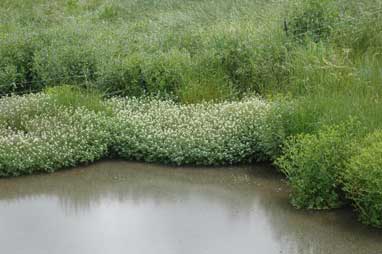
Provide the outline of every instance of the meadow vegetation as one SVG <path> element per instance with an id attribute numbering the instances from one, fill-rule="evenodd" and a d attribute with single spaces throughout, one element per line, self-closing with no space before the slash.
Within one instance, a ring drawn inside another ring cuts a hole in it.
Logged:
<path id="1" fill-rule="evenodd" d="M 90 0 L 18 1 L 5 0 L 0 2 L 0 92 L 3 96 L 0 101 L 0 176 L 7 176 L 54 170 L 107 157 L 113 157 L 176 164 L 198 164 L 209 165 L 264 161 L 271 161 L 286 175 L 291 187 L 291 203 L 298 208 L 327 209 L 352 204 L 362 222 L 382 228 L 382 148 L 381 144 L 382 110 L 382 2 L 378 0 L 288 0 L 284 1 L 216 0 L 126 0 Z M 41 92 L 33 95 L 17 96 L 29 92 Z"/>

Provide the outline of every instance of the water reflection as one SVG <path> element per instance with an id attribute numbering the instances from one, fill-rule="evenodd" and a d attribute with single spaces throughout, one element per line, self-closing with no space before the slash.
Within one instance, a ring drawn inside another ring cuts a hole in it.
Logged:
<path id="1" fill-rule="evenodd" d="M 108 161 L 84 168 L 60 172 L 50 175 L 26 177 L 0 180 L 0 244 L 4 253 L 176 253 L 359 253 L 382 253 L 382 236 L 380 231 L 370 229 L 359 224 L 348 210 L 315 213 L 294 210 L 287 202 L 287 190 L 285 185 L 273 170 L 264 166 L 205 169 L 197 168 L 185 168 L 179 169 L 136 163 Z"/>

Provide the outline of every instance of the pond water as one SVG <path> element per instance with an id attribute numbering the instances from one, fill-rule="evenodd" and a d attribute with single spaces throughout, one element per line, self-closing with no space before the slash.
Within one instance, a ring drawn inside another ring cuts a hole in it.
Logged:
<path id="1" fill-rule="evenodd" d="M 268 166 L 257 165 L 251 166 L 216 168 L 176 168 L 138 163 L 115 161 L 104 161 L 90 166 L 67 170 L 48 175 L 40 175 L 7 179 L 0 179 L 0 252 L 8 254 L 87 254 L 126 253 L 185 254 L 190 253 L 227 254 L 238 253 L 293 254 L 297 253 L 366 254 L 382 253 L 382 231 L 369 228 L 360 224 L 349 209 L 321 212 L 310 212 L 296 210 L 288 204 L 288 189 L 281 176 Z"/>

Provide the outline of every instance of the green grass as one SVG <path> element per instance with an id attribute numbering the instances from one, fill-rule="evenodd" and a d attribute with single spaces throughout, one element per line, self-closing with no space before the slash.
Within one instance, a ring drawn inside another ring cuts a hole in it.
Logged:
<path id="1" fill-rule="evenodd" d="M 81 89 L 74 86 L 63 85 L 58 87 L 50 87 L 45 89 L 45 94 L 49 95 L 49 99 L 52 100 L 52 104 L 56 106 L 62 106 L 68 108 L 84 108 L 96 112 L 105 112 L 111 114 L 111 109 L 104 103 L 102 99 L 102 95 L 99 91 L 92 89 Z"/>
<path id="2" fill-rule="evenodd" d="M 231 98 L 250 90 L 258 91 L 278 70 L 262 63 L 266 60 L 280 62 L 283 56 L 282 42 L 274 46 L 268 33 L 284 33 L 277 29 L 278 24 L 271 25 L 279 21 L 278 12 L 283 12 L 282 5 L 262 0 L 253 1 L 201 0 L 125 1 L 48 1 L 2 1 L 0 11 L 0 85 L 2 93 L 38 90 L 46 86 L 65 84 L 84 86 L 91 85 L 107 93 L 132 96 L 168 94 L 185 102 Z M 203 87 L 206 94 L 199 99 L 194 95 L 196 88 L 188 89 L 189 85 Z"/>

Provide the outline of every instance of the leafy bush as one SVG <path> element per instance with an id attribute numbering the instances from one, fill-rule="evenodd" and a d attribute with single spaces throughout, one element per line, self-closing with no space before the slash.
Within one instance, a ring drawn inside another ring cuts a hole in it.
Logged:
<path id="1" fill-rule="evenodd" d="M 283 149 L 283 155 L 277 159 L 276 164 L 286 175 L 292 188 L 291 201 L 293 205 L 299 208 L 319 209 L 323 209 L 339 207 L 343 202 L 343 196 L 341 192 L 340 179 L 340 175 L 344 170 L 346 161 L 349 159 L 352 153 L 351 142 L 355 137 L 354 124 L 348 124 L 337 126 L 327 127 L 321 130 L 316 134 L 300 134 L 289 139 L 286 143 Z"/>
<path id="2" fill-rule="evenodd" d="M 233 98 L 234 98 L 238 95 L 237 89 L 234 85 L 230 85 L 227 81 L 225 71 L 216 55 L 214 50 L 208 50 L 193 57 L 191 65 L 184 77 L 185 79 L 177 94 L 179 98 L 180 102 L 188 104 L 193 103 L 198 103 L 208 101 L 214 101 L 216 102 Z"/>
<path id="3" fill-rule="evenodd" d="M 94 49 L 88 45 L 84 44 L 84 40 L 80 38 L 80 35 L 69 33 L 66 34 L 67 37 L 63 38 L 63 34 L 51 40 L 50 44 L 42 48 L 34 53 L 33 64 L 33 70 L 40 79 L 42 84 L 45 86 L 53 86 L 63 84 L 81 85 L 85 83 L 95 81 L 97 69 L 96 64 L 96 59 Z M 51 33 L 49 36 L 53 36 Z"/>
<path id="4" fill-rule="evenodd" d="M 214 57 L 220 62 L 218 66 L 224 70 L 225 77 L 231 86 L 236 87 L 236 90 L 242 94 L 249 91 L 260 93 L 271 90 L 271 87 L 277 86 L 286 79 L 287 73 L 285 68 L 286 54 L 286 40 L 280 35 L 280 31 L 270 31 L 263 32 L 257 31 L 247 31 L 236 32 L 221 32 L 217 34 L 214 43 L 210 44 L 214 48 L 210 50 L 216 54 Z M 257 34 L 246 35 L 245 32 L 249 33 L 251 32 Z M 272 32 L 272 36 L 268 35 Z"/>
<path id="5" fill-rule="evenodd" d="M 153 95 L 174 95 L 176 92 L 184 82 L 184 77 L 187 73 L 187 69 L 191 64 L 190 57 L 188 53 L 177 50 L 172 50 L 169 52 L 161 52 L 154 55 L 144 58 L 142 69 L 142 75 L 145 81 L 145 90 L 146 94 Z"/>
<path id="6" fill-rule="evenodd" d="M 216 49 L 217 56 L 226 74 L 229 81 L 236 89 L 242 93 L 250 90 L 254 84 L 255 62 L 255 51 L 252 44 L 246 43 L 239 40 L 235 38 L 228 38 L 225 36 L 218 40 L 216 44 L 217 50 Z"/>
<path id="7" fill-rule="evenodd" d="M 150 55 L 142 53 L 132 53 L 126 56 L 120 56 L 111 58 L 108 56 L 106 61 L 102 58 L 99 59 L 97 75 L 97 87 L 108 94 L 116 94 L 126 96 L 159 95 L 166 97 L 175 95 L 183 84 L 187 83 L 184 81 L 189 74 L 189 70 L 192 64 L 188 53 L 177 50 L 172 50 L 169 52 L 157 52 Z"/>
<path id="8" fill-rule="evenodd" d="M 274 98 L 269 102 L 270 106 L 266 114 L 260 127 L 261 136 L 260 143 L 261 149 L 267 157 L 269 161 L 273 161 L 277 158 L 282 154 L 282 145 L 286 142 L 287 138 L 293 135 L 300 133 L 295 127 L 294 119 L 298 113 L 297 107 L 297 103 L 287 100 L 287 98 L 277 97 L 279 98 Z"/>
<path id="9" fill-rule="evenodd" d="M 370 135 L 361 143 L 357 154 L 353 155 L 347 164 L 346 170 L 343 172 L 344 184 L 344 189 L 348 198 L 351 200 L 356 209 L 359 214 L 360 220 L 364 223 L 378 227 L 382 227 L 382 131 L 377 131 Z"/>
<path id="10" fill-rule="evenodd" d="M 35 90 L 41 87 L 36 82 L 38 79 L 32 69 L 34 53 L 39 44 L 38 39 L 34 36 L 26 36 L 16 33 L 13 36 L 5 39 L 0 39 L 0 94 L 28 90 Z"/>
<path id="11" fill-rule="evenodd" d="M 147 87 L 145 79 L 142 72 L 143 58 L 140 54 L 131 54 L 126 57 L 115 57 L 98 63 L 97 81 L 96 82 L 98 88 L 102 91 L 107 94 L 111 94 L 125 96 L 140 96 L 144 95 Z"/>
<path id="12" fill-rule="evenodd" d="M 18 87 L 18 83 L 20 83 L 20 75 L 17 70 L 17 67 L 14 65 L 6 65 L 1 69 L 0 74 L 0 84 L 1 84 L 0 88 L 3 94 L 4 93 L 8 93 L 13 91 L 17 89 Z M 23 82 L 23 80 L 21 77 L 21 82 Z"/>
<path id="13" fill-rule="evenodd" d="M 319 208 L 338 207 L 342 202 L 342 184 L 359 212 L 363 222 L 380 226 L 380 198 L 378 176 L 379 160 L 367 154 L 379 154 L 379 134 L 365 141 L 359 155 L 352 154 L 358 147 L 350 145 L 360 127 L 340 124 L 352 116 L 359 119 L 369 132 L 382 127 L 382 81 L 381 67 L 382 27 L 381 15 L 382 1 L 376 0 L 206 1 L 156 1 L 116 0 L 110 1 L 44 0 L 34 1 L 0 1 L 0 97 L 4 94 L 41 90 L 46 87 L 70 84 L 75 87 L 47 88 L 44 94 L 0 98 L 0 176 L 32 173 L 36 171 L 50 171 L 103 157 L 111 152 L 124 158 L 178 164 L 225 164 L 257 160 L 275 160 L 290 181 L 292 188 L 292 202 L 296 207 Z M 130 97 L 147 95 L 168 98 L 187 104 L 200 103 L 195 105 L 180 105 L 170 101 L 135 99 Z M 249 94 L 260 94 L 272 99 L 268 102 L 258 99 L 248 99 L 238 102 L 231 102 Z M 104 101 L 101 95 L 117 95 L 129 97 Z M 221 102 L 217 104 L 208 104 L 204 101 Z"/>
<path id="14" fill-rule="evenodd" d="M 266 154 L 270 161 L 273 161 L 283 154 L 282 146 L 291 136 L 295 136 L 299 134 L 310 134 L 315 133 L 327 124 L 335 124 L 338 122 L 334 121 L 328 113 L 329 111 L 326 106 L 321 105 L 321 103 L 327 103 L 327 100 L 323 102 L 314 100 L 314 98 L 306 97 L 293 98 L 289 95 L 276 95 L 268 98 L 269 109 L 263 122 L 261 125 L 261 150 Z M 325 118 L 330 117 L 330 121 Z"/>

